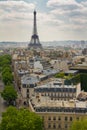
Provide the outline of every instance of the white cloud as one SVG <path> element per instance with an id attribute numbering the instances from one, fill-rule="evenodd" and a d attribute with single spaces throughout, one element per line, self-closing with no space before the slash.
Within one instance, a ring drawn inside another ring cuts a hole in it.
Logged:
<path id="1" fill-rule="evenodd" d="M 68 25 L 70 28 L 70 24 L 73 23 L 74 26 L 78 25 L 79 23 L 81 26 L 81 22 L 82 24 L 86 24 L 87 23 L 85 19 L 86 19 L 87 13 L 87 2 L 83 2 L 79 3 L 74 0 L 49 0 L 47 3 L 47 7 L 51 8 L 51 9 L 50 13 L 55 16 L 56 20 L 60 20 L 64 21 L 64 23 Z M 83 18 L 83 20 L 81 20 L 79 19 Z"/>
<path id="2" fill-rule="evenodd" d="M 30 34 L 32 33 L 28 30 L 32 30 L 32 23 L 33 15 L 33 11 L 35 7 L 36 6 L 32 3 L 26 2 L 21 0 L 19 1 L 10 0 L 12 1 L 0 1 L 0 37 L 1 35 L 0 39 L 15 40 L 15 41 L 21 39 L 21 41 L 27 39 L 27 38 L 30 32 Z"/>
<path id="3" fill-rule="evenodd" d="M 83 31 L 83 36 L 86 31 L 84 30 L 87 30 L 87 2 L 82 2 L 78 3 L 74 0 L 48 0 L 47 4 L 48 12 L 48 14 L 45 9 L 44 12 L 37 12 L 37 24 L 38 28 L 37 29 L 38 33 L 40 36 L 40 40 L 53 40 L 65 38 L 65 39 L 74 37 L 71 35 L 75 33 L 76 35 L 75 36 L 76 37 L 79 32 Z M 31 0 L 30 0 L 31 2 L 32 3 L 21 0 L 8 0 L 6 1 L 0 1 L 0 35 L 1 37 L 6 39 L 9 40 L 10 38 L 14 40 L 16 38 L 17 38 L 15 41 L 20 39 L 24 41 L 30 40 L 31 34 L 32 34 L 33 24 L 33 11 L 35 8 L 37 4 L 34 1 L 33 4 Z M 77 34 L 75 32 L 78 32 Z"/>
<path id="4" fill-rule="evenodd" d="M 31 14 L 35 7 L 35 5 L 31 3 L 27 3 L 23 1 L 14 1 L 10 0 L 12 1 L 0 1 L 0 13 L 1 15 L 0 20 L 3 20 L 5 23 L 7 19 L 7 21 L 14 20 L 20 19 L 18 20 L 25 19 L 23 20 L 30 19 L 32 16 L 32 14 Z"/>
<path id="5" fill-rule="evenodd" d="M 15 10 L 15 8 L 18 10 L 22 10 L 22 9 L 26 10 L 26 9 L 30 10 L 35 8 L 35 5 L 31 3 L 28 3 L 21 0 L 19 1 L 10 0 L 12 1 L 0 1 L 0 7 L 5 9 L 5 8 L 10 10 L 11 9 Z M 18 9 L 18 7 L 19 7 L 19 8 Z"/>
<path id="6" fill-rule="evenodd" d="M 83 5 L 78 3 L 74 0 L 49 0 L 47 3 L 48 8 L 49 7 L 52 7 L 52 12 L 51 10 L 52 13 L 62 15 L 72 13 L 76 11 L 82 10 L 83 9 Z"/>
<path id="7" fill-rule="evenodd" d="M 87 1 L 82 1 L 81 4 L 86 7 L 87 7 Z"/>
<path id="8" fill-rule="evenodd" d="M 54 15 L 51 15 L 51 13 L 47 14 L 48 13 L 39 13 L 38 16 L 38 21 L 39 19 L 38 24 L 41 25 L 51 26 L 49 27 L 53 26 L 54 27 L 56 25 L 60 25 L 64 22 L 61 20 L 55 19 Z"/>
<path id="9" fill-rule="evenodd" d="M 54 8 L 57 7 L 63 7 L 65 9 L 71 9 L 71 10 L 76 8 L 80 6 L 75 0 L 50 0 L 47 2 L 47 6 L 50 7 Z"/>

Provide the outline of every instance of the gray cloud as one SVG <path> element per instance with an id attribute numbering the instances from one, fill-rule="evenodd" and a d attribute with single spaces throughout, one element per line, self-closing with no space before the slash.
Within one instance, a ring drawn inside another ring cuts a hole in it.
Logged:
<path id="1" fill-rule="evenodd" d="M 35 5 L 31 3 L 27 3 L 23 1 L 16 1 L 10 0 L 12 1 L 0 1 L 0 11 L 1 17 L 0 15 L 0 20 L 4 20 L 2 19 L 6 20 L 7 18 L 8 22 L 10 20 L 22 19 L 26 20 L 31 18 L 32 17 L 32 13 L 31 15 L 33 9 L 35 8 Z"/>
<path id="2" fill-rule="evenodd" d="M 65 39 L 79 38 L 77 39 L 83 38 L 82 39 L 86 38 L 87 28 L 87 2 L 82 2 L 78 3 L 74 0 L 48 0 L 47 5 L 48 11 L 47 13 L 45 9 L 44 12 L 40 12 L 40 10 L 37 14 L 37 20 L 38 32 L 40 35 L 41 40 L 53 40 L 51 39 L 55 40 L 60 39 L 58 40 Z M 25 42 L 27 37 L 31 38 L 28 36 L 31 35 L 33 27 L 33 10 L 35 9 L 36 5 L 34 1 L 30 3 L 28 0 L 24 1 L 20 0 L 9 0 L 5 1 L 1 0 L 0 3 L 0 36 L 5 38 L 10 39 L 10 37 L 14 39 L 17 37 L 18 40 L 25 40 Z M 82 32 L 84 34 L 80 34 Z M 79 34 L 80 36 L 80 38 L 79 37 Z M 26 2 L 27 1 L 29 2 Z M 48 33 L 49 32 L 51 33 Z"/>
<path id="3" fill-rule="evenodd" d="M 51 10 L 50 13 L 55 16 L 56 20 L 62 20 L 63 22 L 63 24 L 67 25 L 69 25 L 64 27 L 69 27 L 71 26 L 72 28 L 73 31 L 76 27 L 76 25 L 78 29 L 80 29 L 84 27 L 83 23 L 84 24 L 86 25 L 87 23 L 86 16 L 87 18 L 87 2 L 83 2 L 79 3 L 74 0 L 49 0 L 47 3 L 47 8 L 48 6 Z M 80 26 L 77 25 L 79 24 Z M 70 25 L 72 24 L 72 26 Z"/>

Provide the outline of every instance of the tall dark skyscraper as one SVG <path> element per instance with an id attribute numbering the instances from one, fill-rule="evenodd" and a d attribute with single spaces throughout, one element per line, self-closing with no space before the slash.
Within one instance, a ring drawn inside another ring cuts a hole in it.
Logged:
<path id="1" fill-rule="evenodd" d="M 28 43 L 28 48 L 31 49 L 36 49 L 38 48 L 42 49 L 42 46 L 39 40 L 39 35 L 38 37 L 37 31 L 36 18 L 36 11 L 34 11 L 33 15 L 34 13 L 34 21 L 33 25 L 34 23 L 33 28 L 33 35 L 31 36 L 31 40 L 29 44 Z"/>

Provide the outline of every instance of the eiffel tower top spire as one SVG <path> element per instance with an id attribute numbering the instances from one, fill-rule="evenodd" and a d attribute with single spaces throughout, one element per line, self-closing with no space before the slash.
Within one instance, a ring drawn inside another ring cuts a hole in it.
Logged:
<path id="1" fill-rule="evenodd" d="M 37 36 L 37 31 L 36 18 L 36 11 L 34 9 L 34 23 L 33 28 L 34 26 L 33 30 L 33 34 L 36 34 Z"/>
<path id="2" fill-rule="evenodd" d="M 33 28 L 33 35 L 31 36 L 31 40 L 29 44 L 28 45 L 29 48 L 35 49 L 39 48 L 42 49 L 42 45 L 40 44 L 39 37 L 37 34 L 37 30 L 36 19 L 36 13 L 35 9 L 33 13 L 34 15 Z"/>

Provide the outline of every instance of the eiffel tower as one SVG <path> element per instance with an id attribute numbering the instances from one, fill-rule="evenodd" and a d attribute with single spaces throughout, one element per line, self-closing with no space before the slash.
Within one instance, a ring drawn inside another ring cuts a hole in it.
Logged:
<path id="1" fill-rule="evenodd" d="M 31 36 L 31 40 L 29 44 L 28 43 L 28 48 L 31 49 L 35 49 L 39 48 L 42 49 L 42 45 L 40 44 L 39 37 L 37 34 L 37 30 L 36 19 L 36 11 L 33 12 L 34 16 L 34 20 L 33 31 L 33 35 Z"/>

